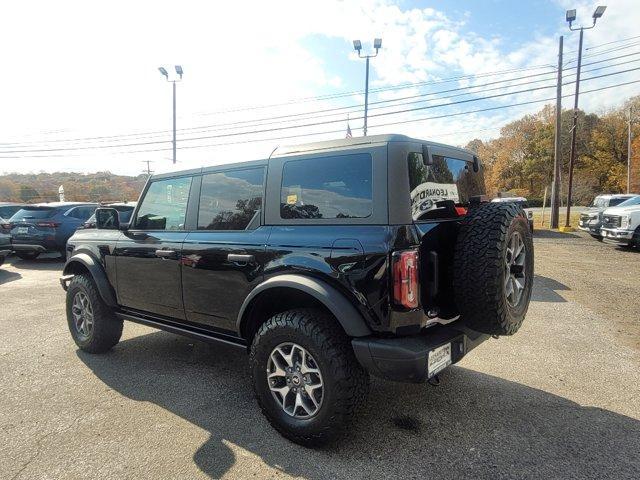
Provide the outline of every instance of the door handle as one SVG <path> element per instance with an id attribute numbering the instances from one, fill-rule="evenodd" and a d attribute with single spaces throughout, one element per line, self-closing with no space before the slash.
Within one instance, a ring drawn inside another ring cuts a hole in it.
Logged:
<path id="1" fill-rule="evenodd" d="M 155 251 L 155 255 L 158 257 L 163 258 L 173 259 L 177 258 L 177 254 L 175 250 L 170 250 L 160 249 Z"/>
<path id="2" fill-rule="evenodd" d="M 254 257 L 253 255 L 245 254 L 228 254 L 227 256 L 227 260 L 232 262 L 239 263 L 249 263 L 254 261 Z"/>

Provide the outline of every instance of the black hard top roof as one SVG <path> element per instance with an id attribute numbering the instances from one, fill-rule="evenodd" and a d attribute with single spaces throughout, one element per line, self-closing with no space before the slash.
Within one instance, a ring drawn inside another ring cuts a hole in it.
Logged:
<path id="1" fill-rule="evenodd" d="M 424 144 L 431 146 L 444 148 L 462 153 L 468 158 L 476 155 L 472 152 L 461 148 L 430 141 L 422 140 L 398 134 L 384 134 L 364 137 L 357 137 L 323 141 L 289 146 L 278 146 L 272 151 L 267 160 L 250 161 L 219 165 L 212 167 L 199 168 L 180 171 L 157 174 L 152 176 L 152 179 L 173 177 L 179 175 L 198 174 L 206 171 L 210 169 L 222 167 L 229 168 L 257 165 L 264 165 L 268 159 L 300 154 L 335 150 L 339 150 L 352 147 L 365 146 L 382 146 L 391 142 L 408 142 Z"/>

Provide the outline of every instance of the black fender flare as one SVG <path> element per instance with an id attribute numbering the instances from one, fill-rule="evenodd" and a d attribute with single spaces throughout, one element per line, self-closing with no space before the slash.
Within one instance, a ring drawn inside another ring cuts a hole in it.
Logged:
<path id="1" fill-rule="evenodd" d="M 79 264 L 83 266 L 88 270 L 92 277 L 103 300 L 109 307 L 117 307 L 117 301 L 113 289 L 108 280 L 105 272 L 101 264 L 92 255 L 85 253 L 76 253 L 68 259 L 64 266 L 63 275 L 73 274 L 74 267 L 75 264 Z"/>
<path id="2" fill-rule="evenodd" d="M 237 331 L 240 332 L 245 315 L 252 301 L 260 294 L 272 288 L 282 287 L 296 289 L 312 296 L 325 306 L 334 316 L 342 326 L 348 336 L 353 337 L 367 336 L 372 334 L 363 317 L 353 305 L 349 302 L 345 296 L 333 287 L 318 279 L 296 274 L 283 274 L 266 280 L 253 289 L 245 299 L 238 314 L 236 325 Z"/>

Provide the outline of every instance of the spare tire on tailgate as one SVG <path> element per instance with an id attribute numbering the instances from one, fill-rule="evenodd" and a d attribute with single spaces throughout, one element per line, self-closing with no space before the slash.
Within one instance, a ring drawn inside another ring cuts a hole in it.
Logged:
<path id="1" fill-rule="evenodd" d="M 512 335 L 518 330 L 524 319 L 530 301 L 533 278 L 533 242 L 526 215 L 521 207 L 512 203 L 485 203 L 470 209 L 462 221 L 456 242 L 454 264 L 454 288 L 455 300 L 463 320 L 469 328 L 492 335 Z"/>

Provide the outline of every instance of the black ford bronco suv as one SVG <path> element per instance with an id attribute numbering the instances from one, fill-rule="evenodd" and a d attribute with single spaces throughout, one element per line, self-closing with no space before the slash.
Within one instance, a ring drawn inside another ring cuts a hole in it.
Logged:
<path id="1" fill-rule="evenodd" d="M 473 152 L 397 135 L 382 135 L 279 148 L 268 159 L 151 176 L 128 223 L 121 223 L 116 209 L 97 208 L 95 229 L 79 230 L 67 243 L 67 260 L 61 282 L 67 293 L 67 315 L 70 332 L 79 349 L 101 354 L 119 343 L 124 319 L 209 342 L 222 342 L 247 349 L 255 394 L 265 416 L 282 435 L 305 446 L 328 442 L 341 432 L 369 391 L 369 374 L 395 381 L 426 382 L 491 336 L 513 335 L 522 323 L 529 304 L 533 277 L 533 245 L 526 215 L 518 204 L 485 202 L 482 168 Z"/>

